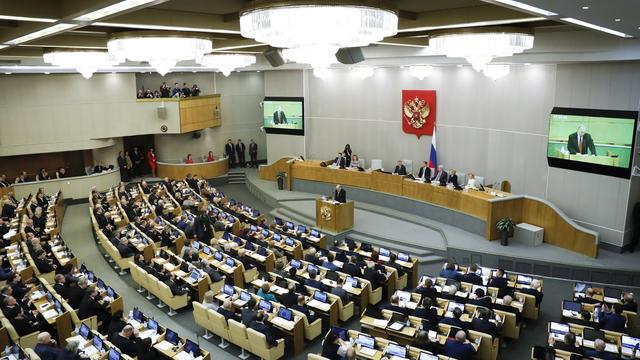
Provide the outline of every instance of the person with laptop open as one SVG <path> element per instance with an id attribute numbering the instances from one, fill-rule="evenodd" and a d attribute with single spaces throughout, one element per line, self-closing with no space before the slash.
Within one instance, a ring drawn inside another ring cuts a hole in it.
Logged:
<path id="1" fill-rule="evenodd" d="M 267 343 L 271 346 L 277 346 L 278 339 L 275 334 L 273 328 L 264 323 L 268 316 L 268 315 L 261 310 L 257 315 L 255 321 L 251 324 L 250 328 L 256 331 L 265 335 Z"/>
<path id="2" fill-rule="evenodd" d="M 565 333 L 564 338 L 564 342 L 557 342 L 554 337 L 550 335 L 548 341 L 549 347 L 551 348 L 578 354 L 583 355 L 584 349 L 580 345 L 576 343 L 576 338 L 575 334 L 569 331 Z"/>
<path id="3" fill-rule="evenodd" d="M 311 323 L 315 320 L 315 317 L 313 313 L 304 305 L 306 305 L 305 296 L 299 294 L 297 304 L 293 305 L 292 308 L 293 309 L 303 314 L 307 317 L 308 322 Z"/>

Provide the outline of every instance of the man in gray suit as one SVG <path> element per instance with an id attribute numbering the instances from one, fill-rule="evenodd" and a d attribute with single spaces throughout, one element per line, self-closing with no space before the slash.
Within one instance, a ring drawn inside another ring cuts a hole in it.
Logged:
<path id="1" fill-rule="evenodd" d="M 273 123 L 276 124 L 288 124 L 286 116 L 281 106 L 278 106 L 277 110 L 273 113 Z"/>
<path id="2" fill-rule="evenodd" d="M 344 306 L 350 301 L 349 296 L 347 291 L 342 288 L 344 281 L 342 277 L 338 277 L 337 281 L 336 279 L 337 286 L 332 289 L 331 293 L 338 296 L 341 300 L 342 301 L 342 305 Z"/>

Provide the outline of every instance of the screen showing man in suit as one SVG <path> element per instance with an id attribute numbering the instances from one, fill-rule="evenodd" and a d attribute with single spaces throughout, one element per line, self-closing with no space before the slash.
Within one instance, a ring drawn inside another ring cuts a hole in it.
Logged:
<path id="1" fill-rule="evenodd" d="M 274 100 L 265 99 L 263 103 L 263 126 L 267 129 L 286 129 L 303 130 L 303 108 L 302 101 L 296 101 Z"/>
<path id="2" fill-rule="evenodd" d="M 559 114 L 552 113 L 550 118 L 547 154 L 548 158 L 554 158 L 587 163 L 624 168 L 628 168 L 631 162 L 634 131 L 635 118 L 624 118 L 567 114 L 563 113 Z"/>

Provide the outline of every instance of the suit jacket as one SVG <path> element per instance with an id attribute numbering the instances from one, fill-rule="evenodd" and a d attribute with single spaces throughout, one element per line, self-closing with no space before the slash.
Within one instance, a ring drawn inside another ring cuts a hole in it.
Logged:
<path id="1" fill-rule="evenodd" d="M 387 304 L 383 306 L 383 309 L 392 311 L 406 315 L 408 315 L 409 314 L 411 310 L 410 309 L 401 307 L 396 305 L 391 304 Z"/>
<path id="2" fill-rule="evenodd" d="M 395 168 L 393 173 L 395 174 L 402 175 L 407 175 L 407 173 L 405 165 L 397 165 Z"/>
<path id="3" fill-rule="evenodd" d="M 429 288 L 419 287 L 413 292 L 415 292 L 421 295 L 422 299 L 425 298 L 430 298 L 434 304 L 435 304 L 438 294 L 437 290 L 433 287 Z"/>
<path id="4" fill-rule="evenodd" d="M 433 323 L 437 322 L 438 320 L 437 310 L 433 308 L 428 309 L 424 308 L 416 308 L 410 315 L 412 316 L 421 318 Z"/>
<path id="5" fill-rule="evenodd" d="M 377 271 L 376 270 L 371 268 L 367 268 L 364 273 L 363 278 L 369 281 L 370 282 L 373 289 L 374 290 L 384 285 L 384 284 L 386 280 L 385 276 L 381 274 Z"/>
<path id="6" fill-rule="evenodd" d="M 440 175 L 437 170 L 436 170 L 433 175 L 432 179 L 431 179 L 432 181 L 437 180 L 442 184 L 442 183 L 446 184 L 448 177 L 448 176 L 447 172 L 443 170 Z"/>
<path id="7" fill-rule="evenodd" d="M 249 153 L 253 155 L 256 155 L 257 153 L 257 143 L 250 143 L 249 146 Z"/>
<path id="8" fill-rule="evenodd" d="M 257 322 L 255 322 L 249 327 L 256 331 L 265 335 L 267 343 L 271 346 L 276 346 L 277 344 L 277 338 L 272 328 L 269 326 L 263 323 Z"/>
<path id="9" fill-rule="evenodd" d="M 257 312 L 251 309 L 247 308 L 243 308 L 241 311 L 241 321 L 245 326 L 250 327 L 256 319 L 257 315 Z"/>
<path id="10" fill-rule="evenodd" d="M 38 331 L 37 327 L 35 326 L 29 321 L 21 317 L 20 318 L 16 317 L 11 319 L 10 320 L 11 324 L 13 325 L 15 329 L 19 336 L 24 336 L 32 333 L 36 331 Z"/>
<path id="11" fill-rule="evenodd" d="M 492 307 L 493 309 L 502 311 L 510 313 L 513 313 L 516 317 L 516 322 L 520 324 L 521 318 L 521 312 L 517 309 L 514 307 L 507 305 L 497 304 L 493 304 Z"/>
<path id="12" fill-rule="evenodd" d="M 228 144 L 228 142 L 225 146 L 225 153 L 228 157 L 233 158 L 234 158 L 235 153 L 235 149 L 233 144 Z"/>
<path id="13" fill-rule="evenodd" d="M 90 296 L 86 295 L 80 304 L 78 311 L 78 316 L 81 320 L 95 315 L 97 316 L 100 315 L 106 311 L 104 306 L 99 303 L 96 299 L 90 297 Z"/>
<path id="14" fill-rule="evenodd" d="M 37 344 L 34 349 L 34 350 L 42 360 L 55 360 L 62 349 L 58 348 L 54 346 L 41 344 Z"/>
<path id="15" fill-rule="evenodd" d="M 351 301 L 350 300 L 348 292 L 342 288 L 338 287 L 334 287 L 331 291 L 331 293 L 340 297 L 343 306 L 344 306 Z"/>
<path id="16" fill-rule="evenodd" d="M 78 353 L 79 352 L 71 352 L 63 349 L 58 355 L 56 359 L 57 360 L 80 360 L 82 359 Z"/>
<path id="17" fill-rule="evenodd" d="M 583 135 L 582 140 L 583 140 L 582 151 L 580 151 L 578 141 L 578 136 L 577 132 L 569 135 L 567 148 L 570 154 L 589 154 L 596 155 L 596 149 L 592 138 L 590 134 L 586 133 Z"/>
<path id="18" fill-rule="evenodd" d="M 86 289 L 83 289 L 79 287 L 70 287 L 68 291 L 68 301 L 70 306 L 74 309 L 78 309 L 86 293 Z"/>
<path id="19" fill-rule="evenodd" d="M 601 352 L 599 352 L 593 349 L 586 349 L 584 352 L 584 356 L 601 359 L 604 360 L 617 360 L 619 359 L 615 354 L 606 352 L 605 351 Z"/>
<path id="20" fill-rule="evenodd" d="M 235 149 L 237 154 L 241 155 L 245 153 L 246 147 L 244 143 L 240 143 L 235 145 Z"/>
<path id="21" fill-rule="evenodd" d="M 346 167 L 346 161 L 345 157 L 336 157 L 334 160 L 333 164 L 334 164 L 340 167 Z"/>
<path id="22" fill-rule="evenodd" d="M 126 258 L 131 257 L 135 255 L 135 253 L 129 246 L 122 243 L 119 243 L 117 247 L 117 249 L 122 258 Z"/>
<path id="23" fill-rule="evenodd" d="M 314 321 L 314 317 L 311 314 L 309 310 L 304 306 L 302 306 L 298 304 L 294 304 L 291 308 L 303 314 L 307 317 L 308 322 L 311 323 Z"/>
<path id="24" fill-rule="evenodd" d="M 442 269 L 439 274 L 439 276 L 444 278 L 451 279 L 458 281 L 460 281 L 461 277 L 461 274 L 458 272 L 454 270 Z"/>
<path id="25" fill-rule="evenodd" d="M 273 120 L 274 124 L 286 124 L 288 123 L 285 112 L 281 110 L 278 111 L 278 110 L 273 113 Z"/>
<path id="26" fill-rule="evenodd" d="M 11 218 L 15 215 L 15 211 L 16 207 L 11 204 L 7 204 L 4 204 L 2 210 L 2 217 Z"/>
<path id="27" fill-rule="evenodd" d="M 335 191 L 334 194 L 334 200 L 339 202 L 342 203 L 346 203 L 346 192 L 344 189 L 340 189 L 340 191 Z"/>
<path id="28" fill-rule="evenodd" d="M 478 318 L 474 318 L 476 319 L 473 319 L 471 324 L 470 329 L 473 330 L 488 334 L 494 337 L 497 336 L 498 332 L 498 327 L 493 323 L 487 320 L 483 320 Z"/>
<path id="29" fill-rule="evenodd" d="M 626 319 L 624 316 L 618 315 L 614 313 L 606 314 L 601 316 L 600 323 L 603 330 L 607 330 L 612 331 L 624 333 L 626 332 Z"/>
<path id="30" fill-rule="evenodd" d="M 54 269 L 52 265 L 51 266 L 45 257 L 45 259 L 37 258 L 34 261 L 37 268 L 40 273 L 48 273 L 54 271 Z"/>
<path id="31" fill-rule="evenodd" d="M 298 295 L 294 292 L 290 291 L 280 296 L 279 301 L 282 305 L 288 308 L 290 308 L 295 304 L 297 303 L 297 297 Z"/>
<path id="32" fill-rule="evenodd" d="M 120 334 L 114 334 L 114 335 L 111 341 L 121 352 L 132 357 L 134 357 L 137 355 L 139 348 L 134 336 L 129 337 L 129 338 L 121 336 Z"/>
<path id="33" fill-rule="evenodd" d="M 500 289 L 507 288 L 508 286 L 508 282 L 507 278 L 504 277 L 500 278 L 495 277 L 491 279 L 488 284 L 489 287 L 495 287 Z"/>
<path id="34" fill-rule="evenodd" d="M 429 180 L 431 177 L 431 169 L 428 167 L 421 167 L 419 170 L 417 178 L 423 178 L 427 180 Z"/>
<path id="35" fill-rule="evenodd" d="M 584 353 L 584 349 L 583 348 L 579 346 L 575 346 L 571 344 L 567 344 L 563 342 L 554 342 L 553 348 L 582 355 Z"/>
<path id="36" fill-rule="evenodd" d="M 440 323 L 449 325 L 457 327 L 465 331 L 469 328 L 469 327 L 468 323 L 464 322 L 461 320 L 457 318 L 453 317 L 444 317 L 440 322 Z"/>
<path id="37" fill-rule="evenodd" d="M 313 279 L 306 279 L 305 283 L 304 284 L 311 287 L 318 289 L 322 291 L 326 291 L 326 287 L 321 281 Z"/>
<path id="38" fill-rule="evenodd" d="M 471 360 L 475 354 L 475 350 L 473 346 L 469 343 L 461 343 L 453 339 L 450 339 L 446 341 L 444 348 L 444 355 L 460 360 Z"/>
<path id="39" fill-rule="evenodd" d="M 455 186 L 458 186 L 458 180 L 457 175 L 458 174 L 449 176 L 447 183 L 451 183 Z"/>
<path id="40" fill-rule="evenodd" d="M 518 292 L 530 295 L 533 295 L 536 299 L 536 305 L 540 304 L 543 298 L 544 294 L 541 292 L 535 289 L 531 288 L 527 289 L 519 289 Z"/>
<path id="41" fill-rule="evenodd" d="M 177 296 L 175 295 L 179 296 L 184 294 L 188 291 L 187 290 L 181 287 L 174 281 L 170 279 L 169 279 L 165 281 L 165 283 L 170 289 L 172 293 L 172 295 Z"/>
<path id="42" fill-rule="evenodd" d="M 471 304 L 477 305 L 478 306 L 482 306 L 487 308 L 491 308 L 493 304 L 491 300 L 491 297 L 487 296 L 485 296 L 483 297 L 478 299 L 474 299 L 468 302 Z"/>
<path id="43" fill-rule="evenodd" d="M 465 282 L 470 283 L 474 285 L 483 285 L 483 281 L 482 277 L 474 273 L 469 273 L 461 275 L 460 280 L 461 282 Z"/>
<path id="44" fill-rule="evenodd" d="M 222 307 L 219 307 L 217 311 L 219 313 L 223 315 L 226 320 L 232 319 L 237 320 L 238 320 L 237 316 L 231 311 L 227 310 Z"/>
<path id="45" fill-rule="evenodd" d="M 343 265 L 342 272 L 343 272 L 353 277 L 361 277 L 362 275 L 361 269 L 355 264 L 353 263 L 344 263 Z"/>

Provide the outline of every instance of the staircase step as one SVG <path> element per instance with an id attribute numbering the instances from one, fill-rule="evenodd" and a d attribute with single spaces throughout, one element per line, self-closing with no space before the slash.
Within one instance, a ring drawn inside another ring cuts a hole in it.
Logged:
<path id="1" fill-rule="evenodd" d="M 425 247 L 418 246 L 409 244 L 401 244 L 396 242 L 392 242 L 387 239 L 372 237 L 356 232 L 354 232 L 347 235 L 347 238 L 353 240 L 357 242 L 364 242 L 379 246 L 385 247 L 390 249 L 415 255 L 416 256 L 437 256 L 432 249 Z"/>

